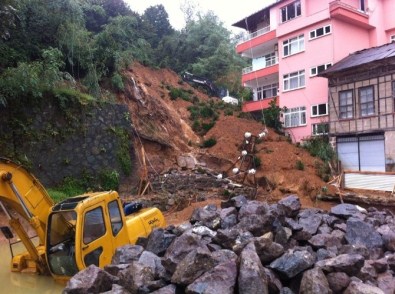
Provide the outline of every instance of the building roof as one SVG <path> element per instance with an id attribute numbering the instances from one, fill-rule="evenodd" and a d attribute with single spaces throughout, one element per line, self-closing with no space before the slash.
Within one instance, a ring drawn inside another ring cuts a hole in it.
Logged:
<path id="1" fill-rule="evenodd" d="M 248 30 L 248 23 L 251 24 L 255 24 L 260 22 L 261 21 L 262 13 L 263 11 L 268 10 L 272 7 L 282 2 L 287 1 L 285 0 L 273 0 L 274 3 L 273 3 L 250 15 L 244 18 L 233 24 L 231 25 L 233 26 L 245 29 L 246 30 Z"/>
<path id="2" fill-rule="evenodd" d="M 395 57 L 395 42 L 387 44 L 377 47 L 357 51 L 344 58 L 330 67 L 319 75 L 320 76 L 326 77 L 335 73 L 357 67 L 359 66 L 386 59 L 391 57 Z"/>

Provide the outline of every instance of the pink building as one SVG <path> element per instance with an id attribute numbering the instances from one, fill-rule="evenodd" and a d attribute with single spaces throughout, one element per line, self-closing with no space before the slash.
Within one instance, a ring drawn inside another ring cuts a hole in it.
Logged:
<path id="1" fill-rule="evenodd" d="M 328 121 L 328 91 L 327 80 L 317 75 L 341 59 L 356 51 L 388 43 L 395 40 L 395 19 L 393 15 L 395 8 L 395 0 L 278 0 L 275 3 L 237 22 L 233 26 L 245 29 L 248 33 L 247 37 L 236 45 L 236 51 L 243 56 L 251 59 L 251 66 L 242 70 L 242 83 L 253 90 L 254 96 L 253 101 L 243 103 L 243 111 L 259 116 L 273 98 L 277 96 L 277 104 L 281 107 L 286 107 L 287 111 L 283 113 L 282 119 L 285 130 L 291 137 L 294 142 L 298 142 L 305 138 L 315 135 L 328 133 L 329 128 Z"/>

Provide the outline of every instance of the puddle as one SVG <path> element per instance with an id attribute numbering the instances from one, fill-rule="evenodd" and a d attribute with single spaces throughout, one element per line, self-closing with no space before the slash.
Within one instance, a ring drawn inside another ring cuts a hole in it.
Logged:
<path id="1" fill-rule="evenodd" d="M 0 284 L 3 288 L 0 293 L 27 294 L 25 293 L 34 294 L 57 294 L 62 293 L 64 286 L 59 284 L 55 282 L 51 276 L 41 276 L 36 274 L 22 273 L 14 273 L 10 271 L 11 255 L 7 241 L 2 241 L 4 242 L 0 242 Z M 14 252 L 18 252 L 24 246 L 20 244 L 20 248 L 12 247 L 15 249 Z"/>

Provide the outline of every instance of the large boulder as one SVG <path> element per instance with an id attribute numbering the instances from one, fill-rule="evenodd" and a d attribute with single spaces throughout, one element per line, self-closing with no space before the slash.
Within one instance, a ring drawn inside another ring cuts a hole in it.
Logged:
<path id="1" fill-rule="evenodd" d="M 240 208 L 238 216 L 240 220 L 251 215 L 258 215 L 262 216 L 266 214 L 268 212 L 269 208 L 268 204 L 264 202 L 253 200 L 255 201 L 249 201 L 246 203 Z"/>
<path id="2" fill-rule="evenodd" d="M 330 289 L 335 293 L 340 293 L 345 289 L 347 288 L 350 282 L 350 278 L 346 273 L 342 272 L 332 272 L 334 273 L 330 273 L 326 276 Z"/>
<path id="3" fill-rule="evenodd" d="M 237 195 L 239 196 L 232 197 L 230 200 L 221 202 L 221 208 L 235 207 L 236 209 L 240 209 L 242 206 L 248 202 L 248 199 L 243 195 Z"/>
<path id="4" fill-rule="evenodd" d="M 342 240 L 343 236 L 341 236 L 334 234 L 327 234 L 323 233 L 325 234 L 317 234 L 311 237 L 308 241 L 313 247 L 318 249 L 321 248 L 336 247 L 338 248 L 342 246 Z"/>
<path id="5" fill-rule="evenodd" d="M 395 230 L 388 225 L 384 225 L 380 227 L 376 230 L 381 234 L 383 241 L 384 245 L 387 251 L 388 250 L 394 252 L 395 250 Z"/>
<path id="6" fill-rule="evenodd" d="M 214 293 L 233 294 L 235 289 L 237 274 L 237 267 L 236 262 L 233 260 L 220 264 L 209 270 L 186 287 L 186 294 L 209 294 Z"/>
<path id="7" fill-rule="evenodd" d="M 143 247 L 139 245 L 124 245 L 124 246 L 117 248 L 112 258 L 112 264 L 128 264 L 139 259 L 140 256 L 144 250 L 144 247 Z"/>
<path id="8" fill-rule="evenodd" d="M 146 267 L 150 268 L 154 275 L 154 278 L 157 279 L 165 278 L 166 276 L 166 271 L 161 262 L 161 261 L 160 257 L 149 251 L 144 251 L 141 255 L 138 261 L 141 264 Z"/>
<path id="9" fill-rule="evenodd" d="M 366 223 L 361 220 L 354 218 L 349 218 L 347 221 L 347 226 L 346 233 L 345 237 L 348 243 L 352 245 L 361 245 L 365 246 L 369 249 L 383 246 L 383 240 L 380 234 L 371 225 Z"/>
<path id="10" fill-rule="evenodd" d="M 299 293 L 302 294 L 318 293 L 323 294 L 331 294 L 332 290 L 330 289 L 328 281 L 321 269 L 317 268 L 313 268 L 304 272 L 301 282 Z"/>
<path id="11" fill-rule="evenodd" d="M 238 293 L 243 294 L 250 294 L 254 293 L 259 294 L 264 294 L 268 293 L 268 282 L 262 265 L 256 252 L 255 247 L 253 243 L 249 243 L 240 254 L 240 265 L 238 281 Z"/>
<path id="12" fill-rule="evenodd" d="M 320 226 L 322 222 L 322 216 L 320 212 L 318 210 L 314 209 L 305 209 L 300 212 L 298 216 L 299 216 L 299 220 L 298 222 L 301 227 L 303 232 L 306 232 L 312 235 L 316 234 L 318 229 Z"/>
<path id="13" fill-rule="evenodd" d="M 296 251 L 290 249 L 283 254 L 283 255 L 272 262 L 269 267 L 284 277 L 290 279 L 294 277 L 305 270 L 313 266 L 315 259 L 314 255 L 310 253 L 310 252 L 306 250 Z"/>
<path id="14" fill-rule="evenodd" d="M 155 281 L 155 273 L 151 267 L 140 263 L 135 261 L 130 264 L 127 270 L 122 271 L 118 273 L 119 279 L 119 284 L 129 291 L 129 292 L 134 293 L 149 292 L 150 290 L 149 285 Z"/>
<path id="15" fill-rule="evenodd" d="M 278 203 L 279 208 L 281 209 L 286 217 L 294 217 L 298 214 L 300 209 L 301 209 L 301 205 L 299 197 L 296 195 L 290 195 L 280 200 Z"/>
<path id="16" fill-rule="evenodd" d="M 163 264 L 166 268 L 167 271 L 173 274 L 175 270 L 178 263 L 189 253 L 193 250 L 201 246 L 206 246 L 202 243 L 201 236 L 191 233 L 190 234 L 188 231 L 183 234 L 174 240 L 167 250 L 163 258 Z"/>
<path id="17" fill-rule="evenodd" d="M 213 239 L 214 242 L 220 245 L 224 248 L 229 249 L 233 249 L 233 248 L 236 243 L 236 241 L 241 234 L 243 234 L 244 231 L 238 228 L 234 227 L 232 228 L 227 229 L 221 230 L 223 229 L 218 230 L 216 235 Z"/>
<path id="18" fill-rule="evenodd" d="M 344 272 L 351 276 L 358 274 L 360 270 L 364 264 L 364 259 L 362 255 L 356 254 L 342 254 L 335 257 L 328 259 L 323 260 L 316 262 L 315 266 L 321 268 L 325 272 Z"/>
<path id="19" fill-rule="evenodd" d="M 68 282 L 63 292 L 65 294 L 85 294 L 105 292 L 111 290 L 113 284 L 118 282 L 119 280 L 117 277 L 113 276 L 102 269 L 94 265 L 90 265 L 90 266 L 73 276 Z"/>
<path id="20" fill-rule="evenodd" d="M 385 294 L 380 288 L 367 284 L 361 282 L 353 281 L 352 281 L 344 292 L 344 294 Z"/>
<path id="21" fill-rule="evenodd" d="M 239 216 L 240 222 L 235 226 L 241 230 L 250 232 L 255 236 L 259 236 L 271 231 L 273 228 L 273 224 L 275 220 L 275 216 L 271 213 L 268 213 L 264 214 L 256 214 L 246 215 L 241 218 L 240 217 L 240 213 Z"/>
<path id="22" fill-rule="evenodd" d="M 265 265 L 271 262 L 282 255 L 284 253 L 284 249 L 283 246 L 277 243 L 272 241 L 271 234 L 271 232 L 260 237 L 256 238 L 254 242 L 256 249 L 256 251 L 263 265 Z"/>
<path id="23" fill-rule="evenodd" d="M 216 229 L 220 227 L 221 221 L 219 213 L 215 205 L 206 205 L 205 207 L 201 208 L 195 208 L 189 221 L 193 224 L 197 223 L 197 224 L 206 226 L 210 228 L 211 229 Z"/>
<path id="24" fill-rule="evenodd" d="M 361 212 L 366 213 L 366 210 L 356 205 L 343 203 L 335 206 L 331 208 L 330 212 L 334 215 L 339 217 L 346 218 L 360 214 Z"/>
<path id="25" fill-rule="evenodd" d="M 176 235 L 167 233 L 164 229 L 160 228 L 156 229 L 154 229 L 149 236 L 147 242 L 145 249 L 159 256 L 163 256 L 165 252 L 172 242 L 175 239 Z"/>
<path id="26" fill-rule="evenodd" d="M 380 274 L 377 278 L 377 286 L 386 294 L 391 294 L 395 293 L 395 278 L 391 273 L 387 272 Z"/>
<path id="27" fill-rule="evenodd" d="M 216 265 L 215 259 L 211 256 L 211 252 L 206 248 L 201 247 L 193 250 L 189 253 L 178 263 L 175 271 L 171 279 L 172 283 L 186 286 L 193 282 L 196 279 L 204 273 L 212 268 Z"/>

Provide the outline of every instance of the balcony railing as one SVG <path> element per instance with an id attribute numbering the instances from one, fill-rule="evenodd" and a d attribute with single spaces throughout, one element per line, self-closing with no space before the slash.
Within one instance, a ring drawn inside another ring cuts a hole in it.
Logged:
<path id="1" fill-rule="evenodd" d="M 266 60 L 266 61 L 265 65 L 254 68 L 253 66 L 250 66 L 242 69 L 242 74 L 246 74 L 250 73 L 254 71 L 260 70 L 274 65 L 277 64 L 278 64 L 278 59 L 277 57 L 273 57 L 271 58 Z"/>
<path id="2" fill-rule="evenodd" d="M 245 42 L 259 36 L 264 34 L 270 31 L 270 25 L 263 28 L 249 34 L 240 38 L 238 41 L 238 44 Z"/>

